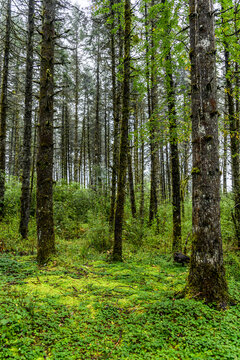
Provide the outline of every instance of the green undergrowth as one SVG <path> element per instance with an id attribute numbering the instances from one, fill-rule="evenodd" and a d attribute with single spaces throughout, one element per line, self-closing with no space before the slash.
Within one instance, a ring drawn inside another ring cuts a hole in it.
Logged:
<path id="1" fill-rule="evenodd" d="M 125 359 L 133 360 L 152 359 L 239 359 L 240 349 L 239 327 L 240 313 L 239 295 L 240 287 L 240 261 L 238 255 L 232 254 L 225 259 L 231 295 L 235 303 L 225 311 L 219 311 L 193 299 L 182 299 L 181 293 L 185 286 L 188 268 L 173 264 L 170 256 L 160 256 L 155 252 L 139 252 L 134 254 L 125 249 L 125 262 L 113 264 L 106 261 L 106 254 L 98 255 L 93 252 L 85 260 L 76 249 L 81 247 L 81 240 L 68 242 L 69 254 L 61 241 L 58 245 L 58 257 L 45 267 L 39 268 L 36 263 L 35 256 L 27 255 L 21 256 L 3 252 L 0 258 L 0 359 L 20 359 L 35 360 L 52 359 L 56 360 Z M 70 256 L 73 252 L 77 253 L 75 257 Z"/>
<path id="2" fill-rule="evenodd" d="M 113 235 L 108 226 L 109 206 L 109 199 L 92 191 L 80 189 L 78 184 L 56 184 L 54 188 L 54 212 L 57 256 L 46 266 L 39 268 L 36 262 L 36 223 L 34 215 L 36 206 L 34 196 L 31 206 L 28 240 L 22 240 L 18 232 L 20 201 L 20 185 L 14 178 L 7 186 L 5 201 L 5 218 L 0 227 L 0 360 L 11 359 L 42 360 L 100 360 L 123 359 L 131 360 L 214 359 L 240 359 L 240 342 L 239 331 L 240 309 L 239 295 L 240 291 L 240 258 L 236 248 L 231 212 L 234 206 L 231 195 L 223 197 L 221 205 L 221 215 L 224 256 L 231 300 L 230 306 L 224 312 L 191 298 L 181 298 L 187 280 L 188 268 L 173 263 L 170 253 L 172 241 L 172 208 L 170 203 L 160 204 L 158 216 L 159 221 L 148 227 L 148 198 L 145 199 L 145 219 L 132 219 L 129 199 L 127 199 L 123 231 L 123 247 L 124 263 L 110 264 Z M 186 199 L 182 225 L 183 243 L 189 256 L 191 247 L 191 201 Z"/>

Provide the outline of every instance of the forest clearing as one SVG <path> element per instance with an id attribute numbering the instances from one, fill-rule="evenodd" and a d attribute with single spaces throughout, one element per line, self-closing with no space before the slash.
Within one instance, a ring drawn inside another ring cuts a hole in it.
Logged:
<path id="1" fill-rule="evenodd" d="M 73 360 L 116 359 L 135 360 L 240 359 L 239 321 L 240 317 L 240 123 L 239 59 L 240 49 L 240 0 L 33 0 L 0 0 L 0 294 L 0 359 L 51 360 Z"/>

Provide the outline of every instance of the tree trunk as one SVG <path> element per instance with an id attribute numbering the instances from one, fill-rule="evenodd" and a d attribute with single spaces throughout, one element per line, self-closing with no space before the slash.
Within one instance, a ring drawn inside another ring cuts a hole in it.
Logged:
<path id="1" fill-rule="evenodd" d="M 88 154 L 88 161 L 89 179 L 89 183 L 91 187 L 93 185 L 92 172 L 92 154 L 91 150 L 90 135 L 91 137 L 90 130 L 90 118 L 89 103 L 89 99 L 87 94 L 87 136 Z"/>
<path id="2" fill-rule="evenodd" d="M 160 142 L 159 150 L 160 156 L 159 155 L 160 161 L 160 177 L 161 195 L 161 199 L 163 202 L 166 201 L 166 173 L 165 169 L 164 152 L 163 143 L 163 139 L 161 139 Z M 161 138 L 163 136 L 162 132 L 161 134 Z"/>
<path id="3" fill-rule="evenodd" d="M 158 178 L 159 168 L 158 144 L 157 127 L 158 123 L 157 108 L 158 104 L 157 83 L 157 67 L 155 58 L 156 56 L 156 42 L 154 32 L 155 26 L 155 22 L 156 21 L 152 20 L 151 25 L 152 30 L 151 37 L 151 78 L 150 101 L 149 126 L 150 126 L 150 145 L 151 167 L 151 179 L 149 215 L 149 223 L 151 224 L 157 216 L 158 206 L 159 176 Z M 152 5 L 153 7 L 156 1 L 152 0 Z"/>
<path id="4" fill-rule="evenodd" d="M 38 238 L 37 259 L 39 264 L 44 264 L 51 256 L 55 251 L 54 223 L 53 220 L 53 107 L 54 85 L 54 58 L 55 18 L 56 0 L 42 0 L 42 12 L 43 16 L 42 33 L 41 56 L 40 85 L 39 120 L 39 139 L 37 163 L 37 232 Z"/>
<path id="5" fill-rule="evenodd" d="M 66 144 L 66 138 L 65 119 L 66 106 L 65 103 L 65 95 L 62 101 L 62 105 L 61 124 L 61 178 L 64 179 L 67 183 L 67 158 L 66 153 L 67 155 Z"/>
<path id="6" fill-rule="evenodd" d="M 34 0 L 29 0 L 28 21 L 28 32 L 27 55 L 26 73 L 25 96 L 25 102 L 24 125 L 24 131 L 23 154 L 22 184 L 21 203 L 20 224 L 19 231 L 23 238 L 27 238 L 29 217 L 30 201 L 30 182 L 31 160 L 31 140 L 32 136 L 31 132 L 32 122 L 32 89 L 33 67 L 33 46 L 34 24 Z"/>
<path id="7" fill-rule="evenodd" d="M 141 150 L 141 176 L 140 193 L 141 193 L 140 198 L 140 207 L 139 211 L 141 226 L 143 226 L 144 222 L 144 171 L 145 167 L 144 160 L 145 151 L 144 144 L 144 136 L 142 131 L 140 132 Z M 143 126 L 143 121 L 144 119 L 143 110 L 141 110 L 141 129 Z"/>
<path id="8" fill-rule="evenodd" d="M 113 261 L 122 261 L 122 233 L 124 210 L 125 197 L 126 175 L 128 159 L 127 160 L 128 148 L 128 124 L 130 109 L 129 110 L 130 94 L 130 44 L 131 22 L 131 7 L 130 0 L 125 0 L 125 10 L 124 19 L 125 23 L 124 42 L 124 62 L 123 85 L 123 99 L 122 118 L 120 138 L 120 159 L 119 164 L 118 183 L 116 205 L 115 217 L 114 238 L 113 257 Z"/>
<path id="9" fill-rule="evenodd" d="M 136 99 L 135 111 L 134 122 L 134 170 L 135 188 L 138 189 L 138 186 L 140 182 L 139 175 L 139 121 L 138 117 L 139 113 L 138 106 L 138 99 Z"/>
<path id="10" fill-rule="evenodd" d="M 223 257 L 220 220 L 220 178 L 218 144 L 218 120 L 216 84 L 216 69 L 214 29 L 214 12 L 212 0 L 190 0 L 190 35 L 191 83 L 192 117 L 193 167 L 192 171 L 193 181 L 193 235 L 192 254 L 188 282 L 188 291 L 192 296 L 201 298 L 208 302 L 217 302 L 223 305 L 227 299 L 227 287 L 223 262 Z"/>
<path id="11" fill-rule="evenodd" d="M 118 167 L 119 135 L 119 120 L 117 108 L 117 97 L 116 74 L 116 59 L 115 42 L 114 29 L 115 25 L 114 16 L 114 8 L 113 10 L 114 1 L 112 0 L 110 1 L 111 9 L 112 24 L 111 29 L 111 55 L 112 89 L 112 100 L 114 128 L 113 133 L 113 156 L 112 173 L 111 196 L 111 201 L 110 210 L 109 223 L 111 228 L 113 228 L 114 222 L 114 215 L 116 199 L 117 177 Z"/>
<path id="12" fill-rule="evenodd" d="M 128 150 L 128 176 L 129 188 L 131 207 L 132 217 L 135 218 L 136 216 L 136 207 L 135 196 L 134 183 L 133 176 L 132 163 L 132 159 L 130 147 L 130 145 L 129 143 Z"/>
<path id="13" fill-rule="evenodd" d="M 95 171 L 94 182 L 96 189 L 100 189 L 102 184 L 101 163 L 101 136 L 100 115 L 100 41 L 98 37 L 97 63 L 96 82 L 96 111 L 95 126 L 95 130 L 94 157 L 94 169 Z"/>
<path id="14" fill-rule="evenodd" d="M 79 164 L 78 157 L 79 148 L 78 139 L 78 122 L 79 122 L 78 118 L 78 114 L 79 94 L 79 69 L 78 50 L 78 41 L 76 41 L 75 60 L 75 112 L 74 131 L 74 181 L 78 183 L 79 178 L 78 169 L 79 171 L 78 162 Z M 76 36 L 78 36 L 77 33 Z"/>
<path id="15" fill-rule="evenodd" d="M 4 213 L 4 205 L 5 183 L 5 178 L 6 156 L 6 129 L 7 107 L 7 96 L 8 86 L 9 64 L 10 42 L 11 20 L 11 0 L 8 0 L 7 7 L 6 27 L 4 49 L 4 59 L 3 70 L 1 91 L 0 108 L 0 221 L 3 217 Z"/>
<path id="16" fill-rule="evenodd" d="M 177 252 L 181 252 L 182 248 L 181 239 L 181 206 L 180 183 L 180 179 L 179 158 L 178 147 L 177 124 L 177 117 L 175 103 L 175 97 L 172 64 L 170 48 L 166 58 L 166 70 L 167 92 L 167 96 L 169 119 L 169 134 L 170 138 L 171 158 L 171 164 L 172 186 L 172 199 L 173 221 L 173 238 L 172 249 L 173 253 Z"/>
<path id="17" fill-rule="evenodd" d="M 233 213 L 234 218 L 235 234 L 238 245 L 240 248 L 240 188 L 239 165 L 239 130 L 237 126 L 238 122 L 235 115 L 234 102 L 232 82 L 230 75 L 230 63 L 228 47 L 228 43 L 224 41 L 225 51 L 225 57 L 226 79 L 226 89 L 228 104 L 228 116 L 230 135 L 231 162 L 232 166 L 232 188 L 234 196 L 234 204 L 235 202 L 234 211 L 234 215 Z"/>
<path id="18" fill-rule="evenodd" d="M 33 152 L 32 159 L 31 177 L 30 192 L 30 201 L 31 201 L 33 190 L 34 180 L 35 168 L 37 144 L 37 130 L 38 110 L 35 110 L 34 123 L 34 132 L 33 143 L 33 147 L 32 154 Z"/>
<path id="19" fill-rule="evenodd" d="M 223 193 L 226 194 L 227 192 L 227 161 L 228 155 L 227 157 L 228 141 L 228 116 L 226 110 L 227 112 L 228 106 L 227 96 L 225 93 L 225 101 L 224 118 L 224 122 L 223 127 L 224 125 L 223 134 Z"/>
<path id="20" fill-rule="evenodd" d="M 171 177 L 170 170 L 169 157 L 169 153 L 168 142 L 166 145 L 166 178 L 167 182 L 168 196 L 169 201 L 171 198 Z"/>
<path id="21" fill-rule="evenodd" d="M 21 149 L 20 128 L 20 108 L 18 103 L 20 94 L 20 62 L 19 57 L 18 55 L 16 62 L 16 66 L 15 87 L 15 95 L 16 103 L 14 113 L 14 134 L 13 161 L 13 175 L 17 177 L 19 177 L 20 170 L 21 166 Z"/>

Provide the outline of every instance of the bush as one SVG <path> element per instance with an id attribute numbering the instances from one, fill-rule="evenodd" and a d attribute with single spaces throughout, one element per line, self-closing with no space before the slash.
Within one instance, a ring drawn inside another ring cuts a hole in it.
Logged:
<path id="1" fill-rule="evenodd" d="M 88 221 L 89 229 L 86 231 L 85 235 L 87 238 L 89 242 L 89 246 L 93 248 L 100 253 L 111 249 L 112 245 L 112 240 L 110 234 L 108 222 L 107 222 L 105 217 L 99 214 L 93 213 L 93 211 L 89 211 L 88 214 Z"/>
<path id="2" fill-rule="evenodd" d="M 6 188 L 4 200 L 5 208 L 5 212 L 6 216 L 13 216 L 19 213 L 20 209 L 21 186 L 21 184 L 16 177 L 11 177 L 9 181 L 6 184 Z"/>

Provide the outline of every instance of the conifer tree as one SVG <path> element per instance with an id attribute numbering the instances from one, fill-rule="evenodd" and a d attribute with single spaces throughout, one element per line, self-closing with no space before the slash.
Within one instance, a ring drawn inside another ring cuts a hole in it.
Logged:
<path id="1" fill-rule="evenodd" d="M 37 259 L 40 264 L 44 264 L 55 251 L 54 225 L 53 220 L 53 107 L 54 85 L 54 54 L 55 32 L 55 22 L 56 0 L 42 0 L 42 12 L 43 16 L 42 21 L 41 65 L 40 76 L 40 90 L 38 135 L 39 137 L 37 163 L 37 228 L 38 238 Z"/>
<path id="2" fill-rule="evenodd" d="M 218 144 L 218 120 L 216 82 L 216 67 L 213 0 L 190 0 L 190 33 L 191 83 L 192 117 L 193 167 L 192 171 L 193 181 L 193 237 L 192 252 L 188 282 L 189 293 L 203 299 L 208 302 L 217 302 L 224 305 L 227 299 L 227 287 L 223 262 L 223 257 L 220 220 L 220 178 Z"/>

